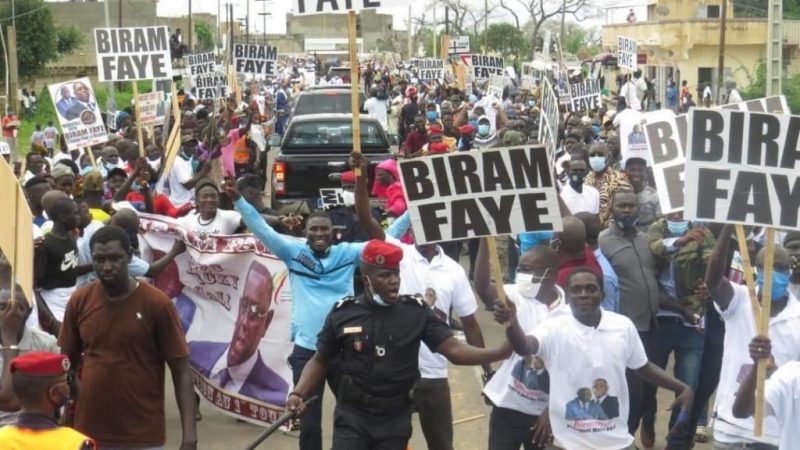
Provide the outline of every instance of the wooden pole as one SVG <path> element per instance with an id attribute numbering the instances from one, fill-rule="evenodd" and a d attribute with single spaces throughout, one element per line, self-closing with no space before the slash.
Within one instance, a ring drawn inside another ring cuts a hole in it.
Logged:
<path id="1" fill-rule="evenodd" d="M 348 12 L 348 30 L 349 52 L 350 63 L 351 93 L 352 126 L 353 146 L 353 152 L 357 153 L 361 153 L 360 128 L 360 107 L 359 84 L 359 70 L 358 53 L 356 37 L 357 31 L 357 16 L 355 11 Z M 360 168 L 354 168 L 355 176 L 361 176 Z"/>
<path id="2" fill-rule="evenodd" d="M 441 59 L 445 60 L 445 61 L 449 58 L 450 36 L 446 34 L 441 37 L 440 55 Z"/>
<path id="3" fill-rule="evenodd" d="M 755 282 L 753 276 L 753 272 L 748 250 L 743 226 L 736 224 L 735 228 L 739 249 L 740 256 L 741 256 L 745 280 L 755 323 L 755 328 L 758 329 L 759 319 L 761 312 L 761 308 L 758 302 L 755 290 Z"/>
<path id="4" fill-rule="evenodd" d="M 139 148 L 139 153 L 140 157 L 144 157 L 145 155 L 142 128 L 141 124 L 140 107 L 140 102 L 138 92 L 137 82 L 132 80 L 132 86 L 134 102 L 134 106 L 136 119 L 137 139 Z"/>
<path id="5" fill-rule="evenodd" d="M 97 168 L 97 164 L 96 159 L 93 152 L 92 151 L 91 147 L 87 147 L 83 149 L 88 155 L 93 168 Z"/>
<path id="6" fill-rule="evenodd" d="M 502 305 L 507 306 L 507 300 L 505 294 L 502 270 L 498 256 L 496 240 L 494 236 L 486 237 L 489 254 L 492 277 L 494 278 L 498 299 Z M 509 326 L 511 322 L 508 322 L 503 325 Z"/>
<path id="7" fill-rule="evenodd" d="M 16 230 L 12 233 L 13 246 L 12 255 L 5 255 L 11 266 L 10 283 L 10 303 L 12 307 L 15 305 L 16 285 L 16 274 L 18 263 L 17 259 L 18 247 L 18 242 Z M 13 194 L 14 200 L 14 221 L 17 221 L 19 210 L 19 200 L 20 196 L 18 191 L 20 187 L 19 181 L 17 181 Z"/>
<path id="8" fill-rule="evenodd" d="M 758 330 L 757 335 L 769 337 L 769 324 L 771 312 L 771 306 L 772 296 L 771 288 L 772 284 L 775 242 L 774 229 L 768 228 L 766 231 L 766 247 L 763 268 L 764 272 L 764 287 L 761 293 L 761 315 L 758 324 Z M 755 416 L 754 436 L 758 437 L 762 436 L 763 430 L 764 406 L 764 397 L 765 389 L 766 371 L 769 360 L 767 359 L 758 360 L 757 370 L 754 418 Z"/>

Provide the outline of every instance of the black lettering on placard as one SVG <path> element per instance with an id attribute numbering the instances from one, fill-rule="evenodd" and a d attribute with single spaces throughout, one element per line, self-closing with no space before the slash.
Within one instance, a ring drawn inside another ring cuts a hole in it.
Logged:
<path id="1" fill-rule="evenodd" d="M 645 129 L 650 146 L 654 164 L 660 164 L 674 159 L 680 157 L 678 147 L 677 136 L 673 136 L 673 130 L 669 122 L 653 122 L 646 124 Z"/>
<path id="2" fill-rule="evenodd" d="M 483 168 L 484 190 L 487 192 L 498 190 L 513 189 L 513 184 L 504 161 L 500 152 L 492 152 L 483 154 Z"/>
<path id="3" fill-rule="evenodd" d="M 780 167 L 786 169 L 794 169 L 797 161 L 800 160 L 800 149 L 798 149 L 798 139 L 800 136 L 800 118 L 794 116 L 790 117 L 782 156 Z"/>
<path id="4" fill-rule="evenodd" d="M 683 190 L 684 182 L 683 178 L 685 166 L 681 164 L 676 166 L 668 167 L 663 169 L 663 174 L 667 187 L 670 203 L 673 208 L 682 208 L 684 204 L 684 194 Z"/>
<path id="5" fill-rule="evenodd" d="M 718 189 L 717 186 L 719 180 L 729 180 L 731 175 L 729 170 L 725 170 L 702 168 L 698 170 L 698 183 L 697 214 L 698 218 L 707 219 L 715 219 L 716 203 L 717 199 L 721 199 L 726 200 L 728 196 L 726 190 Z"/>
<path id="6" fill-rule="evenodd" d="M 482 193 L 481 181 L 480 177 L 477 173 L 477 165 L 474 156 L 467 154 L 456 154 L 448 158 L 450 169 L 452 176 L 453 186 L 456 194 Z"/>
<path id="7" fill-rule="evenodd" d="M 446 181 L 450 179 L 447 173 L 444 157 L 439 157 L 435 158 L 431 158 L 430 160 L 433 167 L 434 175 L 437 180 L 445 180 L 445 183 L 437 182 L 438 192 L 438 196 L 449 196 L 452 194 L 450 184 Z"/>
<path id="8" fill-rule="evenodd" d="M 515 187 L 519 189 L 541 187 L 552 187 L 553 185 L 550 172 L 548 166 L 547 153 L 540 148 L 530 147 L 528 153 L 525 148 L 515 149 L 508 150 L 508 155 L 513 172 Z"/>
<path id="9" fill-rule="evenodd" d="M 95 29 L 95 33 L 96 51 L 101 54 L 111 52 L 110 33 L 105 29 L 101 29 L 97 28 L 99 29 Z"/>
<path id="10" fill-rule="evenodd" d="M 719 161 L 722 159 L 724 150 L 724 142 L 722 135 L 725 128 L 725 123 L 721 114 L 717 112 L 708 110 L 696 110 L 693 112 L 692 135 L 692 153 L 691 158 L 696 161 Z"/>
<path id="11" fill-rule="evenodd" d="M 745 221 L 751 213 L 755 222 L 762 223 L 771 223 L 772 221 L 768 186 L 766 174 L 741 171 L 737 175 L 730 201 L 730 208 L 728 213 L 727 220 L 732 221 Z M 752 203 L 749 202 L 752 195 Z"/>
<path id="12" fill-rule="evenodd" d="M 549 213 L 548 208 L 539 207 L 537 203 L 546 201 L 546 194 L 542 192 L 537 193 L 519 194 L 519 201 L 524 222 L 524 226 L 525 230 L 534 231 L 544 231 L 553 230 L 553 225 L 550 223 L 542 223 L 541 216 Z"/>
<path id="13" fill-rule="evenodd" d="M 681 144 L 681 148 L 685 157 L 687 150 L 687 142 L 688 138 L 687 134 L 688 124 L 688 115 L 683 114 L 675 117 L 676 125 L 678 130 L 678 134 Z"/>
<path id="14" fill-rule="evenodd" d="M 443 202 L 419 205 L 418 209 L 420 220 L 421 221 L 426 242 L 433 242 L 442 240 L 440 226 L 448 224 L 448 218 L 437 215 L 439 211 L 446 210 L 446 204 Z"/>
<path id="15" fill-rule="evenodd" d="M 409 201 L 421 200 L 433 197 L 435 194 L 435 189 L 433 183 L 429 178 L 429 170 L 427 164 L 422 160 L 409 160 L 400 165 L 400 169 L 403 177 L 405 190 Z M 438 179 L 436 184 L 448 184 L 446 177 L 444 180 Z"/>
<path id="16" fill-rule="evenodd" d="M 474 198 L 469 199 L 453 200 L 451 206 L 452 234 L 451 239 L 462 239 L 470 236 L 470 230 L 473 236 L 485 236 L 491 234 L 480 207 Z"/>
<path id="17" fill-rule="evenodd" d="M 778 163 L 780 149 L 777 140 L 780 134 L 780 122 L 776 116 L 765 114 L 750 114 L 749 127 L 748 156 L 747 160 L 749 165 L 777 167 Z M 766 153 L 765 161 L 762 163 L 762 150 Z M 731 115 L 744 115 L 740 112 L 732 112 Z"/>
<path id="18" fill-rule="evenodd" d="M 493 219 L 495 226 L 494 234 L 500 235 L 505 234 L 509 234 L 512 232 L 511 227 L 510 220 L 512 209 L 516 198 L 513 194 L 499 197 L 499 206 L 496 201 L 496 197 L 485 197 L 479 198 L 479 200 L 491 218 Z"/>
<path id="19" fill-rule="evenodd" d="M 730 117 L 730 123 L 729 128 L 731 132 L 728 151 L 728 162 L 734 164 L 740 164 L 742 159 L 742 148 L 744 144 L 743 134 L 744 132 L 744 114 L 734 114 L 732 113 Z"/>
<path id="20" fill-rule="evenodd" d="M 800 209 L 800 178 L 794 177 L 794 183 L 790 192 L 789 185 L 789 178 L 785 175 L 772 174 L 771 176 L 780 207 L 780 225 L 792 228 L 797 228 L 798 224 L 798 211 Z"/>

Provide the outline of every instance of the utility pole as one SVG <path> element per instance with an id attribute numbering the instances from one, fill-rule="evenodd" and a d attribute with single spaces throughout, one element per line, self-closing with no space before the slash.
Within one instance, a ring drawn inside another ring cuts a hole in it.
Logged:
<path id="1" fill-rule="evenodd" d="M 109 1 L 103 1 L 104 9 L 104 15 L 106 29 L 111 27 L 110 22 Z M 110 82 L 108 85 L 109 98 L 113 99 L 115 98 L 114 83 Z"/>
<path id="2" fill-rule="evenodd" d="M 221 0 L 217 0 L 217 18 L 216 37 L 217 35 L 216 44 L 216 50 L 215 54 L 218 54 L 219 49 L 221 45 L 221 37 L 220 33 L 221 23 Z"/>
<path id="3" fill-rule="evenodd" d="M 412 36 L 412 24 L 411 20 L 412 16 L 412 8 L 409 4 L 408 9 L 407 34 L 407 42 L 408 58 L 411 59 L 413 53 Z"/>
<path id="4" fill-rule="evenodd" d="M 433 5 L 433 19 L 432 17 L 433 23 L 432 27 L 433 35 L 433 51 L 431 57 L 435 58 L 437 54 L 437 32 L 436 9 L 436 1 L 434 0 Z"/>
<path id="5" fill-rule="evenodd" d="M 561 23 L 560 36 L 560 42 L 564 43 L 565 39 L 565 24 L 566 4 L 566 0 L 563 0 L 562 7 Z"/>
<path id="6" fill-rule="evenodd" d="M 450 34 L 449 21 L 449 7 L 447 6 L 445 6 L 445 34 L 448 35 Z"/>
<path id="7" fill-rule="evenodd" d="M 249 29 L 250 15 L 250 0 L 246 0 L 246 25 L 245 23 L 246 31 L 246 41 L 249 45 L 250 41 Z"/>
<path id="8" fill-rule="evenodd" d="M 488 49 L 488 14 L 489 16 L 488 0 L 484 0 L 485 17 L 484 18 L 484 49 Z"/>
<path id="9" fill-rule="evenodd" d="M 728 0 L 722 0 L 721 16 L 720 21 L 720 38 L 716 86 L 716 104 L 718 105 L 722 104 L 722 88 L 724 71 L 726 38 L 727 18 L 727 10 Z"/>
<path id="10" fill-rule="evenodd" d="M 189 26 L 188 35 L 188 49 L 189 53 L 193 53 L 193 34 L 192 11 L 192 0 L 189 0 L 188 7 L 188 28 Z"/>
<path id="11" fill-rule="evenodd" d="M 9 82 L 10 86 L 9 93 L 7 100 L 7 109 L 9 107 L 18 112 L 18 97 L 19 83 L 18 70 L 17 45 L 15 28 L 13 25 L 7 27 L 8 49 Z M 17 149 L 17 141 L 15 137 L 12 142 L 12 153 L 16 155 Z"/>
<path id="12" fill-rule="evenodd" d="M 768 0 L 768 33 L 767 52 L 766 83 L 766 96 L 782 94 L 782 22 L 783 0 Z"/>
<path id="13" fill-rule="evenodd" d="M 118 0 L 118 23 L 117 25 L 120 29 L 122 26 L 122 22 L 123 0 Z"/>

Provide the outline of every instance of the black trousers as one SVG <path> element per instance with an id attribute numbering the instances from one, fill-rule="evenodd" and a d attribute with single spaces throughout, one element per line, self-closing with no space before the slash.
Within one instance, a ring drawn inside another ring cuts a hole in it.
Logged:
<path id="1" fill-rule="evenodd" d="M 412 432 L 410 407 L 395 413 L 377 413 L 373 411 L 368 411 L 346 403 L 338 402 L 334 414 L 334 425 L 332 450 L 406 450 Z"/>
<path id="2" fill-rule="evenodd" d="M 428 379 L 422 378 L 417 381 L 414 394 L 414 408 L 418 413 L 422 430 L 429 450 L 453 450 L 453 423 L 451 401 L 449 384 L 447 378 L 437 379 Z"/>
<path id="3" fill-rule="evenodd" d="M 699 380 L 695 393 L 693 406 L 688 427 L 691 439 L 693 440 L 699 420 L 707 406 L 710 399 L 719 384 L 724 346 L 725 326 L 724 322 L 713 307 L 708 309 L 706 316 L 707 321 L 703 359 L 701 365 Z"/>
<path id="4" fill-rule="evenodd" d="M 300 420 L 299 450 L 322 450 L 322 431 L 321 427 L 322 413 L 322 402 L 324 390 L 324 382 L 316 386 L 308 396 L 319 395 L 319 400 L 308 407 Z M 295 385 L 298 383 L 303 369 L 308 361 L 313 357 L 315 351 L 295 345 L 288 360 L 293 372 L 293 380 Z M 335 365 L 328 368 L 327 381 L 333 392 L 337 392 L 337 384 L 336 379 L 338 371 Z"/>
<path id="5" fill-rule="evenodd" d="M 521 446 L 525 450 L 541 450 L 545 447 L 536 446 L 533 442 L 533 433 L 532 428 L 538 417 L 522 413 L 518 411 L 505 408 L 493 407 L 490 417 L 488 450 L 519 450 Z"/>
<path id="6" fill-rule="evenodd" d="M 655 395 L 657 387 L 644 381 L 630 369 L 626 369 L 626 377 L 629 393 L 629 408 L 628 429 L 630 434 L 635 436 L 639 426 L 648 408 L 648 404 Z M 653 360 L 655 351 L 655 339 L 656 335 L 655 331 L 651 329 L 650 331 L 641 331 L 638 333 L 644 347 L 648 360 Z"/>

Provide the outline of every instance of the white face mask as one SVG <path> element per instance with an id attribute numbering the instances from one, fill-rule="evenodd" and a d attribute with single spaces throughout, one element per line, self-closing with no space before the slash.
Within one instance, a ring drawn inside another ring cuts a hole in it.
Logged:
<path id="1" fill-rule="evenodd" d="M 354 206 L 355 204 L 355 199 L 354 192 L 348 191 L 343 191 L 342 194 L 343 201 L 345 206 Z"/>
<path id="2" fill-rule="evenodd" d="M 366 281 L 365 285 L 369 291 L 373 301 L 380 306 L 385 307 L 391 306 L 381 298 L 375 291 L 373 287 L 369 278 L 365 277 Z"/>
<path id="3" fill-rule="evenodd" d="M 519 292 L 524 297 L 530 299 L 535 299 L 540 291 L 541 285 L 541 279 L 537 278 L 537 282 L 533 282 L 534 274 L 529 274 L 517 272 L 515 281 Z"/>

